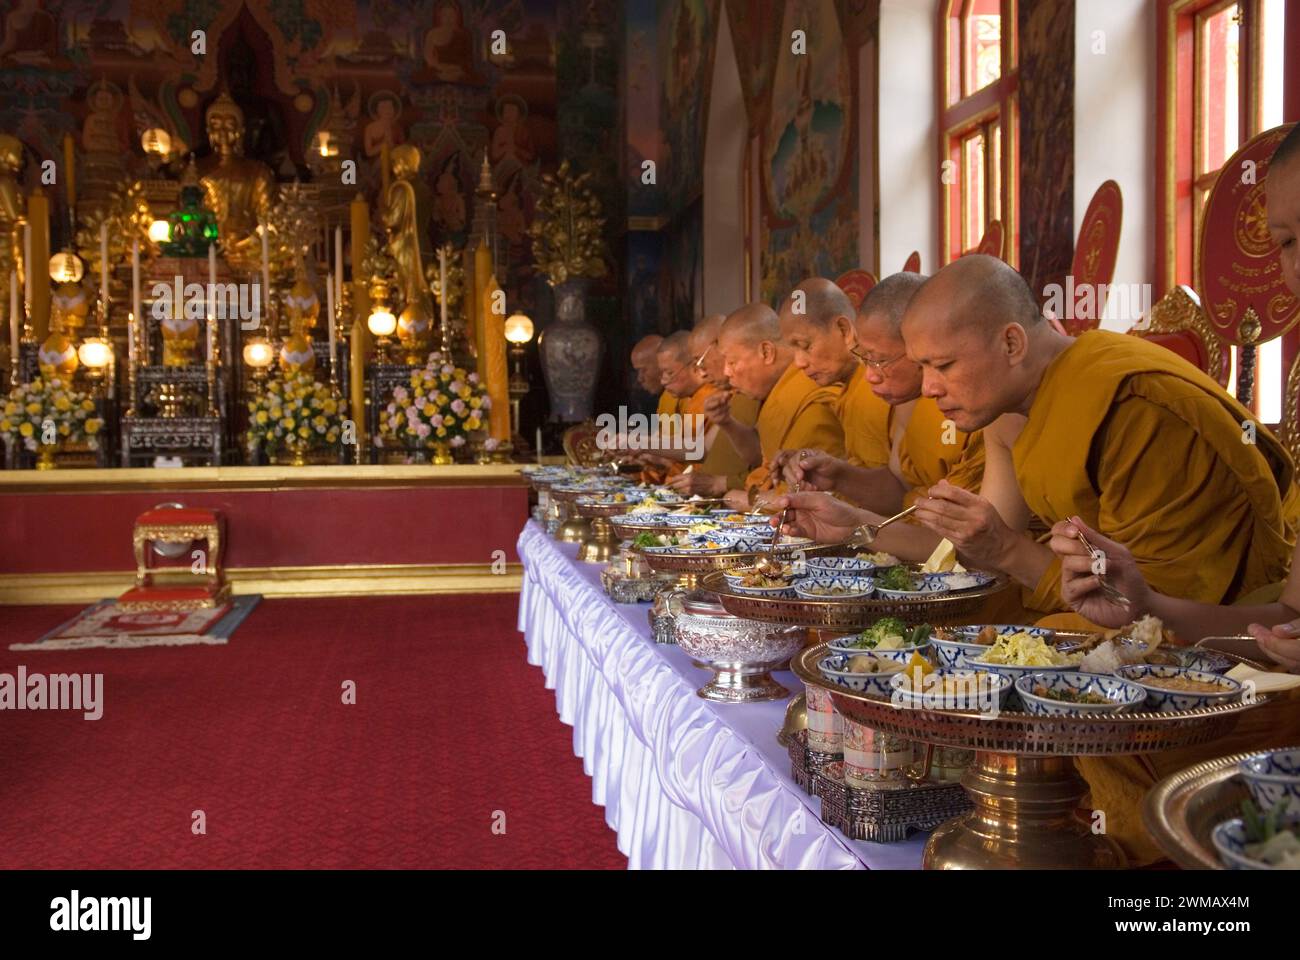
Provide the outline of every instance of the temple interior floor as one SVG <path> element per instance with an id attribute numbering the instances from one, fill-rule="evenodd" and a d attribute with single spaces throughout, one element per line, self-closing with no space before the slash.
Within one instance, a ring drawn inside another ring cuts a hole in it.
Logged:
<path id="1" fill-rule="evenodd" d="M 103 673 L 103 716 L 94 721 L 72 712 L 3 710 L 0 726 L 0 868 L 625 868 L 627 863 L 591 794 L 592 788 L 538 668 L 526 664 L 516 626 L 516 594 L 264 600 L 225 645 L 11 652 L 10 643 L 32 641 L 76 613 L 79 607 L 0 607 L 0 672 Z M 355 703 L 343 703 L 348 680 L 355 684 Z"/>

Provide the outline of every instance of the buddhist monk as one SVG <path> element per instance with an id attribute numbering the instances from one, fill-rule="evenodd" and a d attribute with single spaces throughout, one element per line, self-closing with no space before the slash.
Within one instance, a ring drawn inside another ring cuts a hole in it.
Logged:
<path id="1" fill-rule="evenodd" d="M 909 355 L 923 367 L 923 390 L 963 430 L 983 429 L 987 463 L 979 496 L 943 481 L 917 502 L 917 519 L 953 542 L 966 566 L 1005 571 L 1027 589 L 1027 606 L 1042 610 L 1062 609 L 1061 561 L 1048 546 L 1024 535 L 1031 513 L 1051 524 L 1077 517 L 1108 541 L 1125 543 L 1147 581 L 1162 593 L 1207 603 L 1229 603 L 1285 578 L 1293 543 L 1291 523 L 1296 495 L 1291 459 L 1269 430 L 1258 428 L 1256 443 L 1242 443 L 1243 426 L 1253 415 L 1207 376 L 1169 350 L 1135 337 L 1095 330 L 1071 339 L 1043 320 L 1034 296 L 1018 273 L 996 258 L 971 254 L 948 265 L 924 285 L 908 307 L 902 328 Z M 1147 758 L 1083 759 L 1078 764 L 1091 789 L 1093 808 L 1106 811 L 1108 831 L 1138 863 L 1159 856 L 1142 830 L 1138 806 L 1156 771 Z M 831 533 L 838 517 L 800 518 L 800 496 L 777 499 L 792 502 L 793 529 Z M 810 501 L 803 509 L 816 513 L 821 504 Z"/>
<path id="2" fill-rule="evenodd" d="M 660 421 L 656 445 L 640 458 L 647 464 L 646 478 L 648 482 L 660 483 L 683 472 L 686 462 L 698 462 L 704 455 L 703 405 L 712 388 L 707 388 L 690 350 L 690 334 L 686 331 L 678 331 L 661 340 L 656 353 L 656 362 L 660 371 L 664 395 L 674 398 L 680 419 Z"/>
<path id="3" fill-rule="evenodd" d="M 979 437 L 962 433 L 943 415 L 932 399 L 921 397 L 922 373 L 920 366 L 908 358 L 900 330 L 903 315 L 911 299 L 927 278 L 907 271 L 886 278 L 867 293 L 853 323 L 853 353 L 862 360 L 859 370 L 874 399 L 885 408 L 886 462 L 873 469 L 817 451 L 785 451 L 777 459 L 787 483 L 802 482 L 806 488 L 832 492 L 866 509 L 858 522 L 875 523 L 909 505 L 934 484 L 945 478 L 970 490 L 979 490 L 984 457 Z M 940 537 L 927 529 L 911 524 L 884 530 L 878 548 L 912 561 L 925 560 L 939 543 Z M 854 442 L 846 422 L 846 447 Z"/>
<path id="4" fill-rule="evenodd" d="M 663 391 L 662 374 L 657 361 L 657 352 L 663 338 L 655 333 L 644 337 L 635 344 L 631 352 L 631 362 L 636 375 L 637 383 L 645 392 L 658 399 L 658 414 L 677 413 L 677 399 Z"/>
<path id="5" fill-rule="evenodd" d="M 753 505 L 760 490 L 768 492 L 779 479 L 771 474 L 765 464 L 783 448 L 814 448 L 839 456 L 843 454 L 843 434 L 835 410 L 839 390 L 819 386 L 793 365 L 793 349 L 781 339 L 781 326 L 777 315 L 764 304 L 754 302 L 729 315 L 721 328 L 717 346 L 724 360 L 724 373 L 733 388 L 762 403 L 755 427 L 748 427 L 731 416 L 729 395 L 721 391 L 707 400 L 706 415 L 729 435 L 740 455 L 753 467 L 742 488 L 731 490 L 726 495 L 728 505 L 743 510 Z M 783 314 L 793 308 L 789 298 L 782 307 Z"/>
<path id="6" fill-rule="evenodd" d="M 845 463 L 863 468 L 880 468 L 888 465 L 890 457 L 888 425 L 889 405 L 873 392 L 864 366 L 855 355 L 857 344 L 854 307 L 848 297 L 834 282 L 821 278 L 812 278 L 800 284 L 792 296 L 792 310 L 782 312 L 780 318 L 782 338 L 794 351 L 793 364 L 819 385 L 825 387 L 838 386 L 843 389 L 836 409 L 844 435 Z"/>
<path id="7" fill-rule="evenodd" d="M 738 453 L 730 437 L 706 417 L 705 445 L 707 452 L 704 458 L 689 471 L 680 472 L 668 480 L 669 485 L 680 493 L 708 497 L 721 497 L 728 490 L 741 488 L 751 467 Z M 699 371 L 704 383 L 692 399 L 692 409 L 696 409 L 696 400 L 701 413 L 708 397 L 721 390 L 729 391 L 731 396 L 729 410 L 731 417 L 746 426 L 752 427 L 756 421 L 759 408 L 758 402 L 732 389 L 723 371 L 724 364 L 721 353 L 717 348 L 717 338 L 726 315 L 716 314 L 701 319 L 690 333 L 689 344 L 693 364 Z"/>

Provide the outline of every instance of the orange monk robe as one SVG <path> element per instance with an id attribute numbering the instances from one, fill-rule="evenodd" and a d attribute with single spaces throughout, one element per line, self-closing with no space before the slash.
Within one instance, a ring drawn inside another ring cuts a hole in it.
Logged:
<path id="1" fill-rule="evenodd" d="M 846 458 L 850 464 L 866 468 L 886 467 L 890 459 L 890 436 L 888 428 L 891 406 L 874 394 L 867 379 L 865 366 L 859 364 L 843 387 L 836 409 L 843 433 Z"/>
<path id="2" fill-rule="evenodd" d="M 805 448 L 821 450 L 833 456 L 842 458 L 844 454 L 844 440 L 843 431 L 835 411 L 841 389 L 837 387 L 820 387 L 791 363 L 761 405 L 755 425 L 759 436 L 763 462 L 751 471 L 745 481 L 745 489 L 752 491 L 769 488 L 770 479 L 767 464 L 780 450 Z"/>
<path id="3" fill-rule="evenodd" d="M 1027 506 L 1049 525 L 1076 514 L 1101 533 L 1128 546 L 1150 585 L 1161 593 L 1212 604 L 1229 603 L 1285 578 L 1292 551 L 1295 499 L 1292 461 L 1276 438 L 1262 426 L 1255 426 L 1255 443 L 1243 442 L 1245 423 L 1254 423 L 1252 414 L 1203 373 L 1165 348 L 1137 338 L 1103 331 L 1085 332 L 1047 368 L 1012 454 L 1019 485 Z M 1139 757 L 1082 758 L 1076 763 L 1091 788 L 1091 807 L 1107 812 L 1107 830 L 1138 864 L 1160 857 L 1141 823 L 1140 800 L 1159 777 L 1210 757 L 1300 739 L 1300 713 L 1294 700 L 1281 699 L 1247 714 L 1231 737 L 1203 747 Z M 1059 558 L 1054 561 L 1025 605 L 1040 610 L 1061 609 Z"/>
<path id="4" fill-rule="evenodd" d="M 932 486 L 944 479 L 973 492 L 978 492 L 983 474 L 984 452 L 982 438 L 979 433 L 967 434 L 960 431 L 945 416 L 932 398 L 922 396 L 916 401 L 898 446 L 898 467 L 907 490 L 903 499 L 904 506 L 910 506 Z M 890 409 L 889 428 L 891 437 L 895 427 L 894 408 Z"/>
<path id="5" fill-rule="evenodd" d="M 695 462 L 695 473 L 727 477 L 729 489 L 739 488 L 749 470 L 749 465 L 743 461 L 728 434 L 719 429 L 704 456 L 701 460 L 673 464 L 668 476 L 681 474 L 691 462 Z M 709 397 L 718 392 L 718 387 L 705 383 L 691 397 L 680 400 L 682 417 L 697 417 L 691 429 L 704 438 L 713 425 L 705 415 L 705 403 Z M 732 395 L 729 407 L 732 418 L 747 426 L 753 426 L 758 416 L 759 403 L 737 392 Z"/>
<path id="6" fill-rule="evenodd" d="M 656 414 L 660 416 L 668 416 L 682 412 L 681 406 L 682 400 L 668 390 L 663 390 L 658 398 Z M 663 483 L 671 473 L 670 468 L 655 466 L 645 466 L 641 472 L 640 479 L 642 483 L 657 485 Z M 645 452 L 653 454 L 655 450 L 649 450 Z"/>

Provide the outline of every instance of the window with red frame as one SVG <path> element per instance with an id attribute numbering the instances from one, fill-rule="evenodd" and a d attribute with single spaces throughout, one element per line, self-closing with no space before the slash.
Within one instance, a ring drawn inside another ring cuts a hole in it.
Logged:
<path id="1" fill-rule="evenodd" d="M 947 262 L 977 247 L 991 220 L 1000 220 L 1009 237 L 1014 234 L 1015 201 L 1013 180 L 1009 175 L 1010 166 L 1003 152 L 1012 147 L 1003 130 L 1010 131 L 1014 102 L 1015 40 L 1015 0 L 946 0 L 939 5 L 943 75 L 940 79 L 944 170 L 943 235 L 943 262 Z M 1008 243 L 1010 261 L 1015 262 L 1014 243 Z"/>
<path id="2" fill-rule="evenodd" d="M 1199 288 L 1200 223 L 1209 192 L 1228 158 L 1251 137 L 1284 122 L 1284 95 L 1288 74 L 1286 40 L 1288 6 L 1293 17 L 1300 9 L 1296 0 L 1163 0 L 1161 26 L 1163 73 L 1161 121 L 1163 132 L 1160 203 L 1164 236 L 1158 255 L 1163 290 L 1181 282 Z M 1258 351 L 1255 410 L 1264 422 L 1274 424 L 1281 420 L 1285 372 L 1283 343 L 1280 339 L 1262 345 Z M 1234 347 L 1231 390 L 1235 391 L 1237 359 Z"/>

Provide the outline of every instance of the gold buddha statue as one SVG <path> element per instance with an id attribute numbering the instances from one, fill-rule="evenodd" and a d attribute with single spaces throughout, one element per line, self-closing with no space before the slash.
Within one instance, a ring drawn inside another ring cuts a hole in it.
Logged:
<path id="1" fill-rule="evenodd" d="M 287 375 L 314 370 L 316 363 L 315 353 L 312 344 L 312 331 L 316 325 L 321 309 L 319 298 L 307 278 L 302 252 L 295 252 L 295 282 L 283 301 L 291 335 L 283 341 L 279 356 L 281 370 Z"/>
<path id="2" fill-rule="evenodd" d="M 405 305 L 398 317 L 397 335 L 407 350 L 407 363 L 422 363 L 428 351 L 433 318 L 433 302 L 424 271 L 421 248 L 432 216 L 432 195 L 418 175 L 421 159 L 419 149 L 407 143 L 391 150 L 392 179 L 384 196 L 383 220 L 389 236 L 388 250 L 395 262 L 398 284 Z"/>
<path id="3" fill-rule="evenodd" d="M 207 136 L 214 152 L 200 164 L 200 181 L 204 194 L 204 205 L 216 215 L 221 249 L 228 263 L 236 269 L 249 270 L 259 267 L 261 259 L 261 242 L 257 232 L 258 224 L 266 222 L 277 194 L 277 186 L 272 169 L 262 162 L 243 156 L 244 114 L 228 93 L 223 92 L 208 108 L 205 119 Z"/>
<path id="4" fill-rule="evenodd" d="M 184 316 L 184 309 L 173 309 L 173 316 L 161 320 L 159 324 L 163 345 L 163 365 L 169 367 L 183 367 L 196 363 L 198 338 L 200 333 L 200 322 L 197 318 Z"/>

